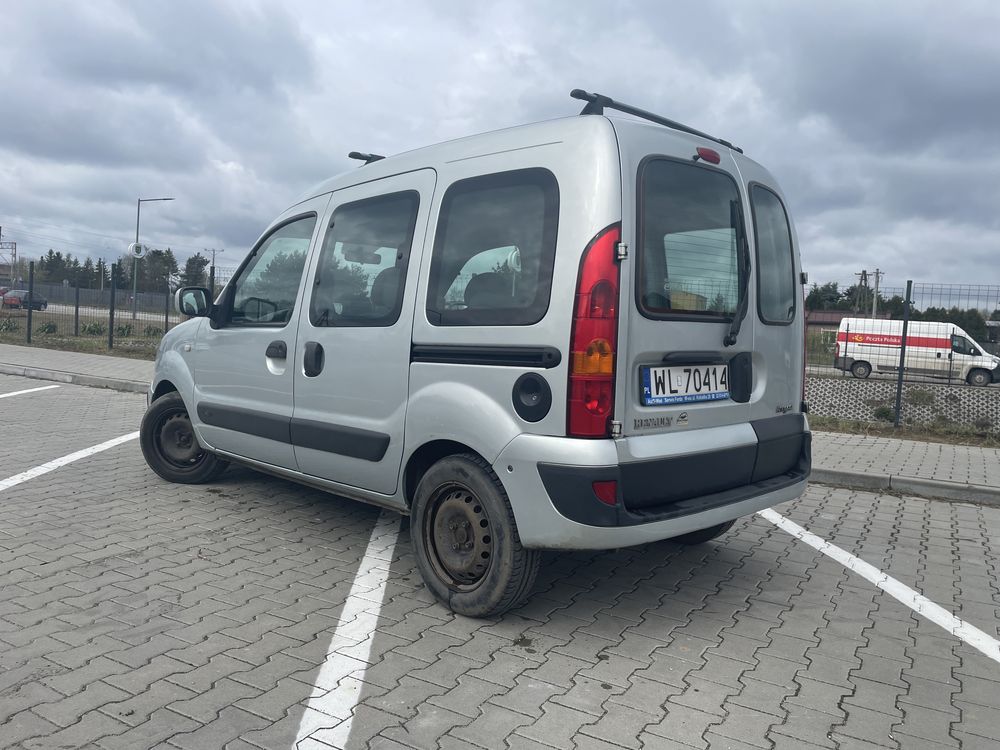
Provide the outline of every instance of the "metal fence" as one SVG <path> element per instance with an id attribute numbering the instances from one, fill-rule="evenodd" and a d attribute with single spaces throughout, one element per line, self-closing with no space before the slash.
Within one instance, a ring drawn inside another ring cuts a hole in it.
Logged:
<path id="1" fill-rule="evenodd" d="M 908 282 L 906 288 L 873 290 L 849 286 L 841 293 L 837 284 L 812 287 L 807 302 L 807 347 L 812 405 L 819 413 L 850 419 L 890 422 L 897 425 L 932 422 L 969 424 L 986 431 L 1000 431 L 1000 371 L 994 358 L 1000 351 L 1000 286 L 927 284 Z"/>
<path id="2" fill-rule="evenodd" d="M 70 350 L 99 352 L 113 350 L 117 353 L 151 358 L 163 334 L 182 320 L 173 307 L 173 293 L 175 286 L 165 282 L 162 291 L 142 291 L 134 295 L 130 285 L 108 286 L 99 289 L 77 287 L 70 283 L 57 284 L 35 281 L 34 276 L 34 263 L 30 263 L 27 283 L 23 285 L 28 295 L 7 295 L 4 299 L 11 302 L 0 305 L 0 343 L 26 343 Z M 232 276 L 232 269 L 215 269 L 210 275 L 216 279 L 216 292 Z M 111 279 L 117 277 L 116 269 L 112 267 Z"/>

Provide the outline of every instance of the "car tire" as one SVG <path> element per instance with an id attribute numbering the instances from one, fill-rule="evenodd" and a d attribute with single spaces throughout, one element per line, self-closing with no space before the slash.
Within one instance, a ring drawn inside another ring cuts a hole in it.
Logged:
<path id="1" fill-rule="evenodd" d="M 198 443 L 184 402 L 178 392 L 172 392 L 157 399 L 150 405 L 142 419 L 140 430 L 140 444 L 143 455 L 150 468 L 158 475 L 169 482 L 187 484 L 199 484 L 209 482 L 219 477 L 228 468 L 228 463 L 202 448 Z"/>
<path id="2" fill-rule="evenodd" d="M 670 541 L 684 545 L 696 545 L 701 544 L 716 538 L 728 532 L 735 525 L 735 520 L 733 520 L 702 529 L 698 530 L 676 537 L 671 538 Z"/>
<path id="3" fill-rule="evenodd" d="M 417 487 L 411 509 L 411 534 L 419 570 L 427 586 L 435 597 L 456 613 L 472 617 L 497 616 L 519 605 L 530 592 L 538 572 L 541 555 L 539 551 L 522 547 L 507 495 L 499 479 L 485 460 L 474 454 L 458 454 L 441 459 L 424 474 Z"/>
<path id="4" fill-rule="evenodd" d="M 872 368 L 869 363 L 862 361 L 855 361 L 850 368 L 853 376 L 860 379 L 866 379 L 872 373 Z"/>
<path id="5" fill-rule="evenodd" d="M 968 384 L 973 386 L 980 387 L 988 386 L 992 381 L 992 377 L 989 371 L 981 369 L 973 369 L 967 377 Z"/>

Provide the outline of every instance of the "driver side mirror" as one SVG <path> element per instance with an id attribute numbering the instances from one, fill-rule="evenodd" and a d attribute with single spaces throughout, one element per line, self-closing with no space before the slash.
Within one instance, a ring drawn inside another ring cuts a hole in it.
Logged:
<path id="1" fill-rule="evenodd" d="M 209 306 L 209 290 L 201 287 L 184 287 L 177 290 L 174 299 L 174 305 L 176 310 L 180 315 L 190 317 L 202 317 L 208 314 Z"/>

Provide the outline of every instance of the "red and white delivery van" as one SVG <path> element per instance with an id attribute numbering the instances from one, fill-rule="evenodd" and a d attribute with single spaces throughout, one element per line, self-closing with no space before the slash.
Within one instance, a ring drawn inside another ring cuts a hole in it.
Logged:
<path id="1" fill-rule="evenodd" d="M 904 365 L 904 372 L 934 377 L 963 379 L 971 385 L 984 386 L 1000 381 L 1000 358 L 990 354 L 961 328 L 951 323 L 911 321 L 908 326 L 906 359 Z M 834 366 L 841 370 L 850 371 L 855 377 L 866 378 L 873 372 L 896 372 L 899 368 L 903 321 L 844 317 L 838 330 Z"/>

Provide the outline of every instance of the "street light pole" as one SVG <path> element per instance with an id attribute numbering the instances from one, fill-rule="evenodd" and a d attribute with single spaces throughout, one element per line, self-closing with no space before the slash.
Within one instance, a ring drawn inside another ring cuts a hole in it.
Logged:
<path id="1" fill-rule="evenodd" d="M 215 257 L 216 253 L 223 253 L 224 249 L 217 250 L 214 248 L 211 249 L 212 257 L 209 275 L 209 284 L 211 296 L 214 298 L 215 294 Z"/>
<path id="2" fill-rule="evenodd" d="M 133 280 L 132 317 L 134 321 L 137 317 L 137 291 L 138 265 L 139 257 L 134 255 L 132 260 L 133 268 Z M 137 198 L 136 232 L 135 235 L 135 246 L 139 248 L 139 230 L 141 203 L 145 202 L 166 201 L 173 201 L 174 197 L 162 197 L 158 198 L 147 199 Z"/>

